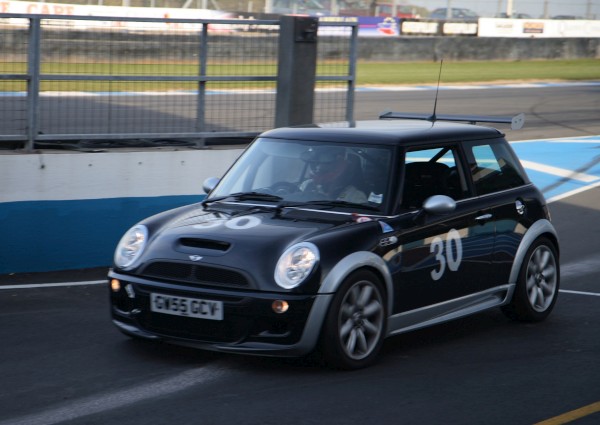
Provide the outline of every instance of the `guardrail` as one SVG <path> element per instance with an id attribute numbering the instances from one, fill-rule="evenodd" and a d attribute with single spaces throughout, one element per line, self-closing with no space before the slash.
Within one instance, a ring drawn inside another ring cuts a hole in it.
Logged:
<path id="1" fill-rule="evenodd" d="M 329 40 L 327 51 L 319 49 L 317 42 L 310 50 L 315 57 L 313 69 L 304 68 L 305 72 L 313 73 L 313 90 L 288 90 L 285 99 L 278 94 L 281 89 L 295 86 L 294 73 L 282 67 L 300 67 L 306 56 L 283 62 L 280 55 L 294 48 L 294 43 L 307 43 L 293 35 L 284 39 L 280 37 L 283 20 L 242 20 L 174 19 L 8 14 L 0 14 L 0 49 L 3 53 L 0 59 L 0 147 L 33 149 L 41 147 L 105 143 L 127 146 L 186 145 L 198 147 L 215 140 L 248 138 L 274 126 L 288 124 L 276 114 L 291 105 L 303 105 L 304 123 L 319 121 L 353 120 L 353 109 L 358 25 L 351 22 L 333 22 L 319 24 L 319 33 Z M 336 56 L 332 57 L 331 43 L 337 43 Z M 313 18 L 296 18 L 286 25 L 294 25 L 297 20 Z"/>

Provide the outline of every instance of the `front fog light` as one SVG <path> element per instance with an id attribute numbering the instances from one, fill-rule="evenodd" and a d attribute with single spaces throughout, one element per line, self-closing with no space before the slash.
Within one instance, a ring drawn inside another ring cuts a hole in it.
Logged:
<path id="1" fill-rule="evenodd" d="M 305 242 L 293 246 L 286 250 L 280 258 L 277 264 L 274 277 L 277 284 L 281 287 L 287 289 L 293 288 L 301 284 L 310 274 L 315 267 L 319 260 L 319 253 L 318 249 L 314 244 Z"/>
<path id="2" fill-rule="evenodd" d="M 120 281 L 117 279 L 111 279 L 110 284 L 111 290 L 114 292 L 119 292 L 121 288 Z"/>
<path id="3" fill-rule="evenodd" d="M 289 305 L 287 301 L 281 300 L 274 300 L 272 304 L 272 308 L 275 313 L 282 314 L 288 311 L 289 307 Z"/>

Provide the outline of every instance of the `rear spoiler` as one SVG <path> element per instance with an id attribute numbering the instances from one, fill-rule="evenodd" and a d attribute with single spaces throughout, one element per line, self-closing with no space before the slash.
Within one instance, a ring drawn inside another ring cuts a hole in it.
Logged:
<path id="1" fill-rule="evenodd" d="M 381 119 L 409 119 L 424 120 L 432 122 L 439 121 L 452 121 L 467 122 L 474 124 L 482 122 L 485 123 L 510 123 L 512 130 L 518 130 L 523 127 L 525 120 L 525 115 L 521 113 L 513 117 L 499 116 L 458 115 L 444 114 L 435 115 L 437 114 L 430 115 L 428 114 L 417 113 L 385 112 L 378 117 Z"/>

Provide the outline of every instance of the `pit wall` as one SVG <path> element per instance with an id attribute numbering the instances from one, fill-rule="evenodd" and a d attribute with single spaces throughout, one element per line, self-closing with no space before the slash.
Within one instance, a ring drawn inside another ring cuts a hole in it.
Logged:
<path id="1" fill-rule="evenodd" d="M 114 249 L 122 235 L 128 228 L 142 219 L 162 211 L 203 200 L 202 182 L 209 176 L 221 176 L 241 153 L 239 149 L 225 149 L 181 151 L 79 153 L 74 152 L 8 153 L 0 155 L 0 178 L 3 188 L 0 192 L 0 275 L 25 272 L 37 272 L 110 266 Z"/>

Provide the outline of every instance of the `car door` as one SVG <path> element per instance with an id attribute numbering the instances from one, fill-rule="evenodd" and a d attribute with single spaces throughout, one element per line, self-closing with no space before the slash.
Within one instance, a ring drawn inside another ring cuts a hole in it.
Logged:
<path id="1" fill-rule="evenodd" d="M 400 211 L 405 212 L 390 224 L 396 244 L 384 257 L 392 274 L 395 287 L 394 314 L 405 312 L 444 302 L 477 292 L 485 288 L 489 279 L 494 241 L 494 225 L 491 209 L 469 194 L 471 189 L 457 145 L 444 145 L 406 151 L 405 157 L 402 196 Z M 421 208 L 423 201 L 433 195 L 448 195 L 457 202 L 454 211 L 443 215 L 426 213 Z"/>
<path id="2" fill-rule="evenodd" d="M 537 201 L 540 197 L 537 191 L 529 181 L 515 154 L 504 139 L 478 141 L 464 144 L 466 159 L 470 165 L 471 177 L 476 195 L 490 205 L 496 229 L 496 236 L 494 248 L 492 272 L 490 279 L 490 285 L 495 286 L 507 284 L 515 255 L 524 234 L 531 225 L 531 216 L 542 216 L 541 205 Z"/>

